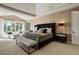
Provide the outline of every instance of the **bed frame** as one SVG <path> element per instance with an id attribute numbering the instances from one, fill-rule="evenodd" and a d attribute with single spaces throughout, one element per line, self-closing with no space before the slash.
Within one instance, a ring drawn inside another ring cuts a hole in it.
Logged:
<path id="1" fill-rule="evenodd" d="M 37 30 L 44 28 L 52 28 L 52 32 L 53 34 L 52 38 L 46 40 L 42 42 L 38 42 L 38 49 L 39 49 L 51 42 L 55 39 L 56 26 L 56 23 L 47 23 L 43 24 L 38 24 L 34 26 L 37 27 Z"/>

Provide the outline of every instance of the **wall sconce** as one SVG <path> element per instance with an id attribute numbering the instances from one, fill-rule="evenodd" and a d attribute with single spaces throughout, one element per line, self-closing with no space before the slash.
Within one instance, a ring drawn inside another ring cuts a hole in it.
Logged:
<path id="1" fill-rule="evenodd" d="M 60 23 L 57 25 L 61 26 L 64 26 L 64 23 Z"/>

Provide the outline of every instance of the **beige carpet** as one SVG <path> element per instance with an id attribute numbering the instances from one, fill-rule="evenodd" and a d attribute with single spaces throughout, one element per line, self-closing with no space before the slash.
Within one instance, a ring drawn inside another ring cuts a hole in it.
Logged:
<path id="1" fill-rule="evenodd" d="M 42 48 L 43 49 L 38 50 L 31 54 L 34 55 L 64 55 L 75 54 L 79 54 L 79 46 L 78 45 L 64 44 L 56 42 L 52 42 L 50 43 Z M 16 45 L 15 40 L 9 39 L 0 39 L 0 55 L 27 55 L 27 53 L 21 49 L 21 48 Z"/>

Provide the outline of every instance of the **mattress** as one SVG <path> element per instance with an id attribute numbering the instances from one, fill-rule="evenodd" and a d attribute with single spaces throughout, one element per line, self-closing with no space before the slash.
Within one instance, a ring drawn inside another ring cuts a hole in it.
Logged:
<path id="1" fill-rule="evenodd" d="M 30 38 L 31 39 L 35 39 L 40 42 L 44 41 L 45 40 L 49 39 L 53 37 L 53 33 L 41 33 L 37 32 L 33 32 L 31 33 L 27 33 L 31 35 L 29 36 Z"/>
<path id="2" fill-rule="evenodd" d="M 53 35 L 52 33 L 46 33 L 48 34 L 40 35 L 39 36 L 39 41 L 41 42 L 45 40 L 50 39 L 54 36 Z"/>

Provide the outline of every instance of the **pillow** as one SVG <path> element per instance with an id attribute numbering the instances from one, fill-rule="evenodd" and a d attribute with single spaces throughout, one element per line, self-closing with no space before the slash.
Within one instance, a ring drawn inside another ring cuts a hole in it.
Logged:
<path id="1" fill-rule="evenodd" d="M 47 33 L 47 29 L 43 29 L 43 32 L 41 33 Z"/>
<path id="2" fill-rule="evenodd" d="M 50 33 L 52 32 L 52 28 L 47 28 L 47 32 Z"/>
<path id="3" fill-rule="evenodd" d="M 41 33 L 43 32 L 43 29 L 39 29 L 38 32 Z"/>

